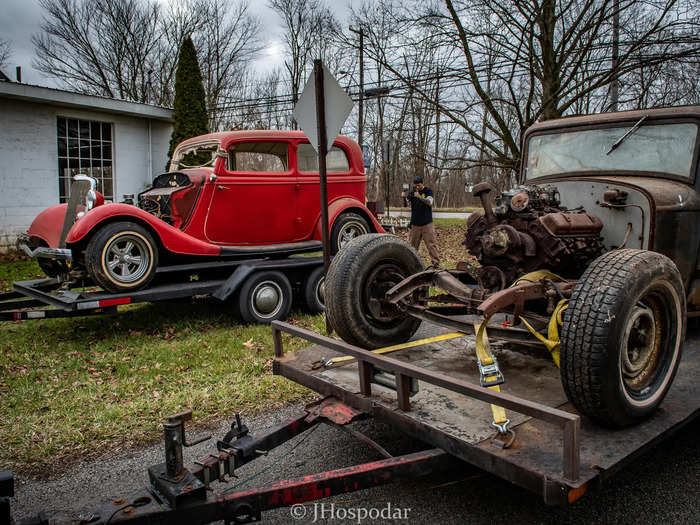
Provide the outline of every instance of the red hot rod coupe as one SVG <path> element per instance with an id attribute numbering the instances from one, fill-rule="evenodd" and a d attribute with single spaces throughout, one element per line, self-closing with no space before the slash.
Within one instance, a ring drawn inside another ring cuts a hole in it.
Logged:
<path id="1" fill-rule="evenodd" d="M 321 250 L 319 180 L 317 155 L 301 131 L 232 131 L 199 136 L 182 142 L 175 150 L 168 172 L 155 178 L 152 187 L 139 195 L 137 205 L 104 202 L 94 185 L 84 191 L 85 198 L 67 214 L 70 203 L 51 207 L 39 214 L 19 244 L 25 251 L 37 257 L 43 270 L 50 276 L 66 273 L 86 277 L 111 292 L 132 291 L 145 287 L 153 278 L 159 263 L 171 263 L 265 256 L 278 257 Z M 360 147 L 348 137 L 338 136 L 327 158 L 329 215 L 332 251 L 336 252 L 344 243 L 361 234 L 384 231 L 365 204 L 366 181 Z"/>

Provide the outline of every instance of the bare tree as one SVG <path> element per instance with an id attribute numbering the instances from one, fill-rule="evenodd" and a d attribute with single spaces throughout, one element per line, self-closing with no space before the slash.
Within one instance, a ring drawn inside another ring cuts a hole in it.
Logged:
<path id="1" fill-rule="evenodd" d="M 275 11 L 282 19 L 283 31 L 283 38 L 287 55 L 284 66 L 289 77 L 292 105 L 296 104 L 303 83 L 312 65 L 313 59 L 320 58 L 327 64 L 330 58 L 337 55 L 332 52 L 334 37 L 337 33 L 339 28 L 337 20 L 326 6 L 318 0 L 269 0 L 269 7 Z M 331 66 L 331 70 L 336 69 Z"/>
<path id="2" fill-rule="evenodd" d="M 697 59 L 700 41 L 697 37 L 698 17 L 690 11 L 680 9 L 677 0 L 545 0 L 537 1 L 505 0 L 498 2 L 483 0 L 445 0 L 441 3 L 412 2 L 396 20 L 397 33 L 404 38 L 390 52 L 376 56 L 396 78 L 420 97 L 436 106 L 444 118 L 459 126 L 475 146 L 465 152 L 473 164 L 481 163 L 497 168 L 517 169 L 520 156 L 520 139 L 523 130 L 538 120 L 554 118 L 580 111 L 599 111 L 607 107 L 608 86 L 614 79 L 625 83 L 628 76 L 645 68 Z M 451 94 L 437 101 L 432 84 L 424 77 L 416 77 L 406 65 L 413 57 L 406 57 L 406 44 L 429 37 L 438 40 L 439 52 L 451 65 L 442 75 L 443 92 Z M 623 29 L 615 68 L 610 63 L 613 15 L 617 15 Z"/>
<path id="3" fill-rule="evenodd" d="M 10 41 L 6 40 L 7 39 L 0 38 L 0 69 L 4 68 L 9 61 L 12 54 L 12 47 Z"/>
<path id="4" fill-rule="evenodd" d="M 259 22 L 249 14 L 245 3 L 223 4 L 214 0 L 183 0 L 170 3 L 165 9 L 154 0 L 39 0 L 45 11 L 40 33 L 32 37 L 37 54 L 33 65 L 45 74 L 57 78 L 71 88 L 82 92 L 169 106 L 172 100 L 178 49 L 185 37 L 192 36 L 202 68 L 212 129 L 219 126 L 217 107 L 245 74 L 245 70 L 260 48 Z"/>

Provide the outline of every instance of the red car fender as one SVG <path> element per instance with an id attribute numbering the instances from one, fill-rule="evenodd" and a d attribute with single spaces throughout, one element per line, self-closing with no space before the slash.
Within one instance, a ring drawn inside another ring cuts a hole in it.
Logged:
<path id="1" fill-rule="evenodd" d="M 48 247 L 54 248 L 58 248 L 61 232 L 68 205 L 64 203 L 47 208 L 38 215 L 31 224 L 27 233 L 31 237 L 37 237 L 41 239 L 46 243 Z"/>
<path id="2" fill-rule="evenodd" d="M 371 221 L 371 227 L 378 233 L 386 233 L 375 217 L 366 206 L 354 198 L 348 197 L 341 197 L 329 203 L 329 224 L 331 229 L 337 217 L 345 211 L 353 211 Z M 313 239 L 318 240 L 322 240 L 322 234 L 321 217 L 319 217 L 316 224 L 314 231 Z"/>
<path id="3" fill-rule="evenodd" d="M 165 249 L 174 253 L 187 255 L 218 256 L 220 252 L 220 247 L 194 238 L 173 227 L 162 220 L 132 205 L 116 203 L 99 206 L 85 214 L 82 218 L 78 219 L 69 232 L 66 241 L 67 245 L 79 242 L 103 223 L 111 219 L 117 218 L 121 220 L 132 220 L 138 223 L 145 223 L 156 233 Z"/>

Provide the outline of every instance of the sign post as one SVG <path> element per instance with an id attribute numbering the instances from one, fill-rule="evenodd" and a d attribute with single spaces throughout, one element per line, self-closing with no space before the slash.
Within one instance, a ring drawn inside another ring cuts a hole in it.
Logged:
<path id="1" fill-rule="evenodd" d="M 319 172 L 320 200 L 324 262 L 327 275 L 330 263 L 330 239 L 328 209 L 327 174 L 326 159 L 328 152 L 354 105 L 347 93 L 341 88 L 337 81 L 326 69 L 320 59 L 315 59 L 314 64 L 314 69 L 293 111 L 294 116 L 319 156 Z M 327 332 L 331 334 L 332 330 L 326 317 Z M 330 108 L 330 112 L 326 112 L 326 107 Z"/>
<path id="2" fill-rule="evenodd" d="M 320 59 L 314 60 L 314 71 L 315 93 L 318 142 L 319 168 L 320 196 L 324 263 L 327 275 L 330 263 L 330 240 L 328 216 L 327 177 L 326 158 L 328 149 L 325 110 L 325 106 L 323 65 Z"/>

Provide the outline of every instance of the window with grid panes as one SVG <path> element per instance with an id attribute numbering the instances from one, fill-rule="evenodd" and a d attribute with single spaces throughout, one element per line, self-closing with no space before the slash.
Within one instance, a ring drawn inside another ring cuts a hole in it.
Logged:
<path id="1" fill-rule="evenodd" d="M 98 181 L 97 190 L 104 195 L 105 200 L 114 200 L 113 189 L 113 156 L 112 123 L 57 117 L 58 164 L 58 174 L 60 202 L 68 201 L 73 176 L 80 173 L 93 177 Z"/>

